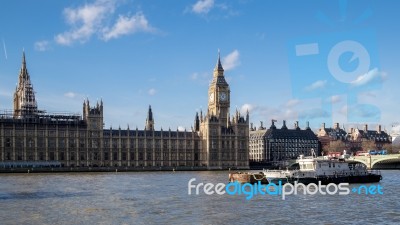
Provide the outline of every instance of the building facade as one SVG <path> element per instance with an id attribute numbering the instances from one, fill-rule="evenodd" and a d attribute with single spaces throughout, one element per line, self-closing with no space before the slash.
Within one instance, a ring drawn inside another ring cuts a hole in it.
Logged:
<path id="1" fill-rule="evenodd" d="M 376 130 L 369 130 L 367 124 L 364 125 L 363 129 L 355 128 L 350 128 L 348 132 L 343 128 L 342 130 L 339 126 L 339 123 L 335 123 L 333 128 L 326 128 L 324 123 L 323 123 L 317 134 L 320 141 L 325 152 L 329 152 L 333 151 L 338 152 L 343 152 L 344 149 L 349 152 L 356 153 L 356 151 L 362 150 L 366 151 L 368 150 L 377 149 L 381 150 L 385 144 L 391 144 L 392 140 L 391 136 L 386 132 L 382 130 L 381 125 L 377 125 Z"/>
<path id="2" fill-rule="evenodd" d="M 373 150 L 371 149 L 362 149 L 364 148 L 363 143 L 367 142 L 371 142 L 372 146 L 369 147 L 381 150 L 385 144 L 390 144 L 392 143 L 392 139 L 390 135 L 385 131 L 382 130 L 381 125 L 377 125 L 376 130 L 372 130 L 368 129 L 368 125 L 366 123 L 363 128 L 364 129 L 352 128 L 351 127 L 349 134 L 348 145 L 351 150 L 362 150 L 366 151 L 369 150 Z"/>
<path id="3" fill-rule="evenodd" d="M 250 161 L 255 162 L 275 162 L 284 160 L 295 159 L 300 155 L 310 156 L 312 148 L 317 155 L 320 151 L 320 145 L 317 137 L 307 124 L 307 127 L 303 130 L 299 127 L 298 122 L 296 122 L 293 129 L 288 129 L 286 125 L 286 121 L 283 121 L 283 125 L 280 129 L 275 126 L 275 120 L 272 120 L 272 124 L 267 131 L 261 124 L 259 130 L 251 128 L 250 135 Z"/>
<path id="4" fill-rule="evenodd" d="M 252 126 L 254 125 L 252 123 L 250 127 L 249 146 L 249 158 L 250 162 L 252 162 L 261 163 L 266 161 L 266 159 L 265 136 L 268 130 L 264 127 L 262 121 L 260 125 L 258 128 Z"/>
<path id="5" fill-rule="evenodd" d="M 310 128 L 308 122 L 306 127 L 303 131 L 299 126 L 297 121 L 295 125 L 294 129 L 288 129 L 284 120 L 283 125 L 279 130 L 274 124 L 273 120 L 270 128 L 265 136 L 266 156 L 266 161 L 277 161 L 289 159 L 296 159 L 300 155 L 310 156 L 312 154 L 311 150 L 314 149 L 314 152 L 318 155 L 320 151 L 320 145 L 317 137 L 314 133 Z"/>
<path id="6" fill-rule="evenodd" d="M 224 77 L 224 72 L 219 56 L 214 70 L 213 79 L 208 92 L 209 99 L 207 113 L 196 113 L 193 129 L 189 131 L 155 130 L 155 122 L 151 105 L 149 108 L 144 129 L 104 129 L 103 102 L 101 101 L 93 105 L 86 99 L 83 104 L 83 115 L 65 114 L 49 114 L 42 110 L 38 110 L 35 94 L 26 65 L 25 54 L 23 52 L 22 64 L 14 97 L 14 111 L 3 111 L 0 115 L 0 161 L 8 165 L 21 164 L 20 162 L 33 162 L 37 165 L 47 165 L 51 162 L 66 167 L 132 167 L 151 168 L 184 167 L 212 169 L 243 168 L 248 168 L 248 155 L 249 113 L 244 117 L 237 111 L 234 116 L 229 117 L 230 107 L 230 88 Z"/>
<path id="7" fill-rule="evenodd" d="M 337 141 L 346 143 L 348 139 L 349 138 L 347 133 L 344 128 L 340 128 L 339 123 L 335 123 L 333 127 L 327 128 L 324 122 L 321 126 L 317 133 L 318 138 L 321 143 L 321 147 L 326 150 L 330 148 L 330 147 L 331 142 L 335 142 Z"/>

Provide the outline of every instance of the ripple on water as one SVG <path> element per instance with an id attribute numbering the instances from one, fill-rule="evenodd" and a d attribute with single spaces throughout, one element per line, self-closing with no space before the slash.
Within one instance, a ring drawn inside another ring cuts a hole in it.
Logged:
<path id="1" fill-rule="evenodd" d="M 244 195 L 239 196 L 217 195 L 208 196 L 204 194 L 188 196 L 187 183 L 192 178 L 196 178 L 196 182 L 226 183 L 228 171 L 205 171 L 203 172 L 181 172 L 171 173 L 167 172 L 107 173 L 88 174 L 84 173 L 64 174 L 36 174 L 24 175 L 14 174 L 0 175 L 0 212 L 1 224 L 161 224 L 293 224 L 396 224 L 400 219 L 399 205 L 400 196 L 397 192 L 400 182 L 400 171 L 382 171 L 384 178 L 380 184 L 384 189 L 384 195 L 379 196 L 351 194 L 347 196 L 324 196 L 320 195 L 310 196 L 287 196 L 287 200 L 282 200 L 281 196 L 255 196 L 250 200 L 246 200 Z"/>

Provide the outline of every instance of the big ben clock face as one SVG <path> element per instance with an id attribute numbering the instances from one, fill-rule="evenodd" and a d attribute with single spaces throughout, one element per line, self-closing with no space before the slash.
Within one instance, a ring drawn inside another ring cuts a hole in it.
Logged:
<path id="1" fill-rule="evenodd" d="M 214 100 L 214 93 L 211 93 L 209 97 L 209 102 L 213 102 Z"/>
<path id="2" fill-rule="evenodd" d="M 227 97 L 226 93 L 225 92 L 221 92 L 219 96 L 220 101 L 226 101 Z"/>

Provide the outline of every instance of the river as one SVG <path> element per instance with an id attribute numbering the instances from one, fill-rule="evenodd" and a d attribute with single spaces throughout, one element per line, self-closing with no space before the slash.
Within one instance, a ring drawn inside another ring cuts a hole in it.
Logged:
<path id="1" fill-rule="evenodd" d="M 287 196 L 283 201 L 281 196 L 261 195 L 256 195 L 248 201 L 245 195 L 207 195 L 202 192 L 197 196 L 192 189 L 192 195 L 188 195 L 188 181 L 193 178 L 197 178 L 193 184 L 204 183 L 227 183 L 228 177 L 228 171 L 170 172 L 135 172 L 113 173 L 69 173 L 17 174 L 0 174 L 0 224 L 400 224 L 400 171 L 389 171 L 382 171 L 383 179 L 379 184 L 383 189 L 383 194 L 370 195 L 351 193 L 347 195 L 305 195 L 301 194 Z M 361 185 L 350 185 L 350 188 L 357 187 Z"/>

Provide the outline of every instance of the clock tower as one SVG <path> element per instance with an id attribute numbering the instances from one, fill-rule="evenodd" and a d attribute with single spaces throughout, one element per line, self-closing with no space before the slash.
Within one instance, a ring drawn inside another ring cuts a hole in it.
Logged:
<path id="1" fill-rule="evenodd" d="M 244 169 L 249 169 L 249 113 L 247 112 L 244 118 L 237 109 L 235 114 L 230 116 L 230 88 L 225 79 L 224 72 L 220 59 L 220 55 L 218 51 L 218 59 L 213 72 L 213 78 L 208 90 L 208 110 L 205 116 L 200 111 L 200 116 L 196 113 L 195 125 L 195 129 L 198 133 L 201 141 L 201 148 L 200 159 L 201 165 L 207 166 L 208 169 L 227 169 L 231 168 Z"/>
<path id="2" fill-rule="evenodd" d="M 209 97 L 208 108 L 209 114 L 217 117 L 222 124 L 226 125 L 228 121 L 229 117 L 230 101 L 230 89 L 228 84 L 225 79 L 224 74 L 224 70 L 221 64 L 219 51 L 218 53 L 218 58 L 217 63 L 214 69 L 213 75 L 213 79 L 209 87 L 208 96 Z"/>

